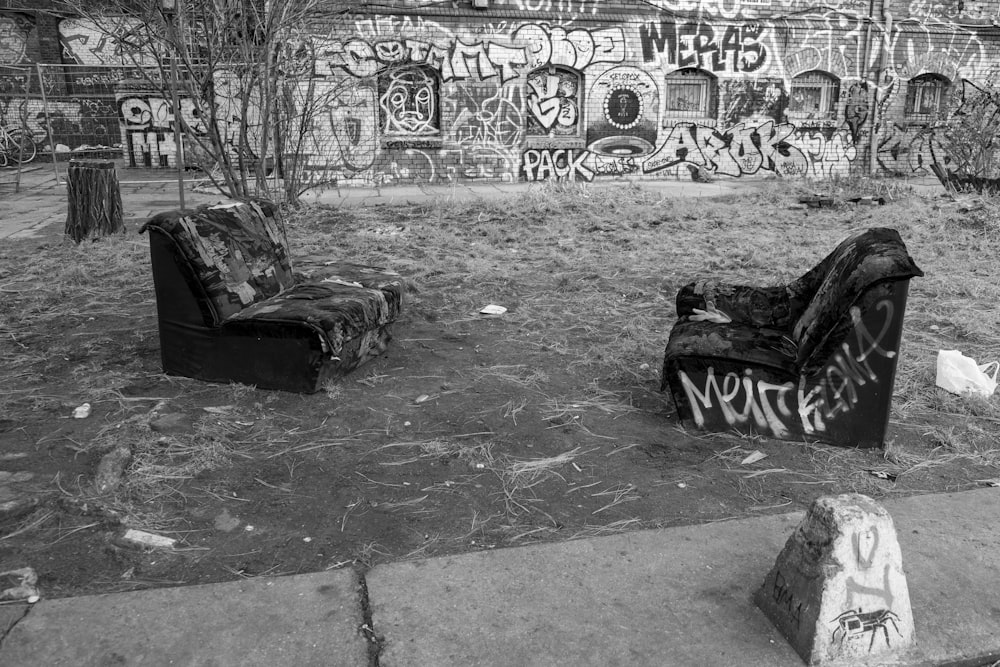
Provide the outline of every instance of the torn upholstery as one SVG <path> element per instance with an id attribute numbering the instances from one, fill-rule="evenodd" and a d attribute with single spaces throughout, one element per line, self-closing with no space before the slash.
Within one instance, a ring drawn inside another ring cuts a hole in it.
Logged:
<path id="1" fill-rule="evenodd" d="M 217 382 L 239 382 L 265 388 L 309 393 L 319 390 L 326 381 L 343 375 L 385 351 L 391 336 L 390 328 L 401 309 L 402 289 L 400 275 L 385 269 L 342 262 L 330 263 L 319 276 L 306 279 L 293 272 L 284 230 L 277 207 L 266 200 L 161 213 L 148 221 L 139 232 L 148 231 L 164 373 Z"/>

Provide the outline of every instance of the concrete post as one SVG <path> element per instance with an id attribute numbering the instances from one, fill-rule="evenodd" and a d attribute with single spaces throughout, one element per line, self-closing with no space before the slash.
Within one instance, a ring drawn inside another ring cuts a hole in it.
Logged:
<path id="1" fill-rule="evenodd" d="M 822 497 L 813 502 L 806 516 L 789 539 L 755 598 L 755 602 L 809 665 L 856 667 L 890 663 L 914 644 L 914 624 L 900 550 L 891 516 L 870 498 L 859 494 L 847 494 L 834 497 Z"/>

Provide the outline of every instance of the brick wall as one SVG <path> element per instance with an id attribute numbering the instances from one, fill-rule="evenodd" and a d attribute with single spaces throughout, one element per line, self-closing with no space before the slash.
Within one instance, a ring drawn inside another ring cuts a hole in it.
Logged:
<path id="1" fill-rule="evenodd" d="M 948 100 L 998 62 L 997 2 L 962 3 L 915 0 L 907 4 L 843 0 L 818 7 L 799 0 L 679 0 L 646 2 L 569 0 L 489 0 L 487 9 L 473 10 L 470 2 L 398 2 L 387 10 L 342 26 L 312 31 L 317 53 L 312 72 L 323 79 L 355 84 L 334 105 L 327 122 L 317 127 L 308 160 L 315 168 L 335 171 L 348 184 L 445 183 L 455 180 L 591 180 L 625 175 L 642 178 L 740 177 L 767 175 L 825 177 L 862 174 L 930 175 L 930 161 L 946 161 L 932 131 Z"/>
<path id="2" fill-rule="evenodd" d="M 473 8 L 473 0 L 385 0 L 374 10 L 349 20 L 317 21 L 304 32 L 311 52 L 305 67 L 327 96 L 306 143 L 305 164 L 344 185 L 407 183 L 444 184 L 458 180 L 512 181 L 714 177 L 805 176 L 820 178 L 857 174 L 929 175 L 931 161 L 947 162 L 932 128 L 949 105 L 1000 61 L 999 0 L 832 0 L 820 6 L 797 0 L 488 0 L 484 9 Z M 39 34 L 27 58 L 41 57 L 53 26 L 50 20 Z M 64 22 L 54 27 L 63 40 L 62 58 L 73 49 L 65 41 L 82 27 Z M 89 47 L 84 56 L 100 61 L 108 55 Z"/>

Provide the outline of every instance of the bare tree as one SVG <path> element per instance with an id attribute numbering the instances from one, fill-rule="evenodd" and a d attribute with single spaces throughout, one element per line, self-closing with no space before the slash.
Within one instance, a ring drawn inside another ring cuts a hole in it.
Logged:
<path id="1" fill-rule="evenodd" d="M 201 167 L 225 195 L 239 199 L 261 196 L 296 204 L 305 191 L 328 184 L 337 176 L 335 171 L 311 168 L 301 156 L 323 111 L 349 87 L 365 84 L 355 77 L 317 80 L 311 75 L 314 52 L 309 26 L 321 25 L 332 34 L 343 30 L 352 13 L 365 4 L 343 0 L 174 0 L 62 0 L 71 11 L 87 19 L 119 44 L 122 56 L 165 101 L 182 97 L 181 113 L 175 113 L 186 141 L 177 152 L 187 151 L 184 165 Z"/>
<path id="2" fill-rule="evenodd" d="M 1000 71 L 994 69 L 976 83 L 963 79 L 952 98 L 951 111 L 946 119 L 936 130 L 936 137 L 949 161 L 948 168 L 964 176 L 995 179 L 1000 176 L 1000 162 L 998 154 L 1000 147 Z"/>

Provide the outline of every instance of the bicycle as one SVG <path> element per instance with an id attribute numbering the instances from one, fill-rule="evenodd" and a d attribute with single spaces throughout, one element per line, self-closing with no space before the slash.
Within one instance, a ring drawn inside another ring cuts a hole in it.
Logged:
<path id="1" fill-rule="evenodd" d="M 0 124 L 0 167 L 5 167 L 9 164 L 24 164 L 32 161 L 37 156 L 37 147 L 30 133 L 21 127 L 8 130 L 6 125 Z"/>

